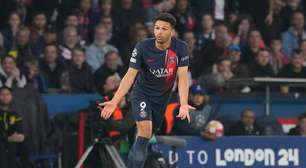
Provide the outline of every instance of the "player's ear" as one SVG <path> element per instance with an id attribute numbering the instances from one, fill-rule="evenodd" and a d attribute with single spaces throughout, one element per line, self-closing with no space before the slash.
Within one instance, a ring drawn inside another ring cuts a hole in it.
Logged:
<path id="1" fill-rule="evenodd" d="M 177 36 L 177 32 L 176 32 L 175 28 L 172 28 L 171 35 L 171 37 L 176 37 Z"/>

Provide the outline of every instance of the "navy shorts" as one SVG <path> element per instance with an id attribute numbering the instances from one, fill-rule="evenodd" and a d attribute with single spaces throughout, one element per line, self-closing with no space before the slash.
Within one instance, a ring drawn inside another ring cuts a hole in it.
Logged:
<path id="1" fill-rule="evenodd" d="M 146 96 L 138 95 L 133 95 L 131 99 L 132 110 L 133 116 L 136 121 L 143 121 L 148 120 L 152 121 L 154 130 L 156 130 L 162 123 L 164 119 L 164 115 L 167 102 L 156 103 L 152 101 L 149 100 Z"/>

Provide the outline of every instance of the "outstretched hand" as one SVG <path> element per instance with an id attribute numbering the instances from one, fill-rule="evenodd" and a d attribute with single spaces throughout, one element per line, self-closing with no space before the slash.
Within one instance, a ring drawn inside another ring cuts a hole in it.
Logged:
<path id="1" fill-rule="evenodd" d="M 189 110 L 195 110 L 195 108 L 189 105 L 181 105 L 179 111 L 179 113 L 176 117 L 182 118 L 180 119 L 183 120 L 187 118 L 187 119 L 190 124 L 191 118 L 190 120 Z"/>
<path id="2" fill-rule="evenodd" d="M 106 101 L 108 102 L 100 103 L 98 107 L 101 111 L 101 115 L 100 113 L 101 118 L 107 119 L 112 115 L 115 110 L 117 106 L 114 102 L 110 101 Z"/>

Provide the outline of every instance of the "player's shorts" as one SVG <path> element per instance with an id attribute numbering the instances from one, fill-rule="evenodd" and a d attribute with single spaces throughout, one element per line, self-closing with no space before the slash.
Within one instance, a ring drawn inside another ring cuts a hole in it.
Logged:
<path id="1" fill-rule="evenodd" d="M 164 116 L 166 105 L 167 102 L 156 103 L 148 99 L 147 96 L 135 94 L 133 94 L 131 100 L 132 110 L 133 116 L 136 121 L 142 121 L 149 120 L 153 122 L 153 127 L 159 127 L 162 122 L 164 118 Z"/>

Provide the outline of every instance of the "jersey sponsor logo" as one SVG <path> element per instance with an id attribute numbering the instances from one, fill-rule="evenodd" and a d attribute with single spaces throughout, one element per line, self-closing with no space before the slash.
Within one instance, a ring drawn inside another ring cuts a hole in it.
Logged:
<path id="1" fill-rule="evenodd" d="M 173 68 L 160 68 L 156 69 L 149 69 L 149 70 L 155 77 L 159 78 L 173 75 L 174 71 Z"/>

